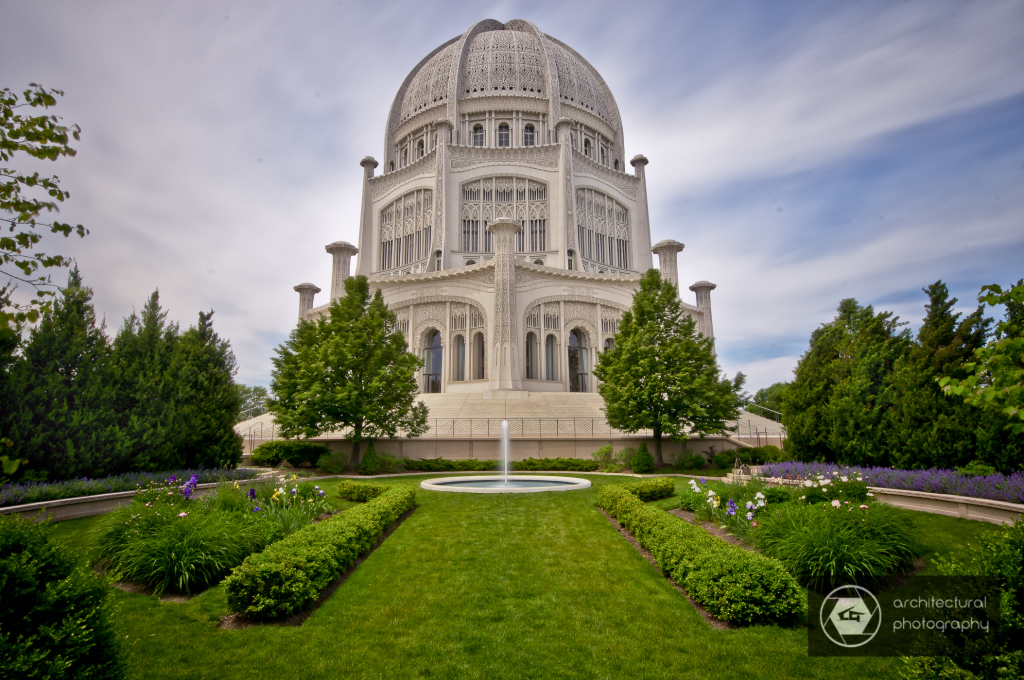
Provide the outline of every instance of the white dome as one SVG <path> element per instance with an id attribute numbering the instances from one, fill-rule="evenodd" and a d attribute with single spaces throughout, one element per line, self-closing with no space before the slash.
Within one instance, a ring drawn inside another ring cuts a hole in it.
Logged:
<path id="1" fill-rule="evenodd" d="M 456 124 L 460 101 L 489 97 L 509 97 L 534 99 L 549 112 L 552 121 L 564 116 L 586 124 L 595 124 L 594 117 L 606 126 L 618 149 L 622 148 L 621 119 L 613 96 L 599 73 L 581 56 L 565 44 L 541 32 L 531 22 L 516 20 L 503 23 L 488 19 L 472 26 L 465 34 L 449 41 L 435 50 L 416 66 L 405 80 L 394 101 L 388 123 L 386 149 L 394 142 L 394 133 L 402 124 L 428 110 L 433 121 L 444 117 Z M 516 108 L 515 103 L 509 102 L 509 108 Z"/>

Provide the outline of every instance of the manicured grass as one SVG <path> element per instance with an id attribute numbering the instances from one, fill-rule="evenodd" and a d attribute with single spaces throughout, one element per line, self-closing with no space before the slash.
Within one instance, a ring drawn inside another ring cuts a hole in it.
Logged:
<path id="1" fill-rule="evenodd" d="M 302 626 L 221 630 L 215 624 L 227 612 L 224 591 L 216 587 L 184 604 L 165 604 L 152 597 L 115 592 L 121 629 L 129 652 L 133 678 L 157 678 L 464 678 L 852 678 L 896 676 L 898 659 L 809 659 L 804 630 L 761 627 L 723 631 L 712 630 L 670 583 L 622 538 L 595 506 L 597 491 L 593 490 L 503 496 L 417 491 L 420 506 Z M 958 549 L 955 544 L 996 527 L 914 512 L 930 554 Z M 52 525 L 53 535 L 86 551 L 95 517 Z M 572 474 L 590 479 L 595 486 L 630 482 L 634 479 Z M 417 485 L 426 477 L 375 479 L 382 483 Z M 677 497 L 655 502 L 656 507 L 672 507 Z M 333 496 L 336 481 L 322 484 Z"/>

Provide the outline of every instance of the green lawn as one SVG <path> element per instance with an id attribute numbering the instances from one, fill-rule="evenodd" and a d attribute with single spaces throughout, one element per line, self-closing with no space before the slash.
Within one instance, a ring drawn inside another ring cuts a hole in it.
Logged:
<path id="1" fill-rule="evenodd" d="M 227 612 L 224 592 L 217 587 L 184 604 L 165 604 L 152 597 L 115 592 L 114 599 L 135 678 L 463 678 L 841 678 L 894 677 L 899 663 L 893 659 L 814 659 L 807 657 L 804 631 L 762 627 L 724 631 L 712 630 L 684 598 L 616 532 L 596 507 L 596 488 L 584 491 L 506 495 L 482 495 L 418 491 L 419 507 L 300 628 L 268 626 L 243 630 L 220 630 L 215 624 Z M 930 554 L 955 550 L 992 526 L 917 513 Z M 52 534 L 85 553 L 98 517 L 51 525 Z M 623 483 L 632 479 L 592 476 L 594 485 Z M 389 479 L 386 483 L 418 485 L 425 477 Z M 332 495 L 336 481 L 322 484 Z M 657 502 L 659 508 L 673 505 L 669 499 Z"/>

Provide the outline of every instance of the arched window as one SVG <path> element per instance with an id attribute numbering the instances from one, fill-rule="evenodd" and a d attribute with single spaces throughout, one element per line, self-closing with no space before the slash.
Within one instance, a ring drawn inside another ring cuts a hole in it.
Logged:
<path id="1" fill-rule="evenodd" d="M 585 139 L 584 142 L 584 154 L 588 157 L 592 156 L 591 155 L 591 144 L 589 139 Z"/>
<path id="2" fill-rule="evenodd" d="M 617 172 L 619 169 L 619 161 L 616 159 L 614 162 L 614 168 Z"/>
<path id="3" fill-rule="evenodd" d="M 509 126 L 503 123 L 498 126 L 498 147 L 510 147 L 510 133 Z"/>
<path id="4" fill-rule="evenodd" d="M 604 342 L 604 351 L 606 351 L 610 350 L 614 348 L 614 339 L 612 338 L 607 338 Z"/>
<path id="5" fill-rule="evenodd" d="M 408 164 L 408 149 L 404 149 L 403 151 L 402 160 L 402 165 L 404 166 Z"/>
<path id="6" fill-rule="evenodd" d="M 467 260 L 466 262 L 466 266 L 475 265 L 477 261 L 473 260 Z"/>
<path id="7" fill-rule="evenodd" d="M 567 269 L 569 270 L 573 270 L 573 258 L 574 254 L 572 250 L 568 250 L 567 265 Z"/>
<path id="8" fill-rule="evenodd" d="M 435 256 L 435 271 L 440 271 L 442 268 L 442 255 L 441 251 L 436 251 Z"/>
<path id="9" fill-rule="evenodd" d="M 484 131 L 482 125 L 476 125 L 473 129 L 473 145 L 479 147 L 484 146 Z"/>
<path id="10" fill-rule="evenodd" d="M 455 340 L 454 353 L 453 380 L 458 381 L 465 381 L 466 351 L 466 344 L 465 337 L 461 334 L 456 336 Z"/>
<path id="11" fill-rule="evenodd" d="M 423 393 L 441 393 L 441 378 L 443 351 L 441 340 L 441 334 L 436 330 L 431 330 L 425 337 L 424 346 Z"/>
<path id="12" fill-rule="evenodd" d="M 523 146 L 533 146 L 534 142 L 533 125 L 528 125 L 523 128 Z"/>
<path id="13" fill-rule="evenodd" d="M 390 161 L 389 164 L 389 171 L 394 171 L 395 167 L 394 161 Z"/>
<path id="14" fill-rule="evenodd" d="M 587 347 L 585 334 L 579 329 L 575 329 L 569 334 L 568 352 L 570 387 L 570 392 L 587 392 Z"/>
<path id="15" fill-rule="evenodd" d="M 483 333 L 477 332 L 473 338 L 472 359 L 472 369 L 473 379 L 481 380 L 485 378 L 485 346 Z"/>
<path id="16" fill-rule="evenodd" d="M 424 156 L 424 142 L 423 140 L 419 140 L 417 150 L 417 158 L 420 158 Z"/>
<path id="17" fill-rule="evenodd" d="M 557 380 L 557 344 L 555 336 L 552 334 L 546 337 L 545 342 L 545 380 Z"/>
<path id="18" fill-rule="evenodd" d="M 538 356 L 536 336 L 533 332 L 528 332 L 526 338 L 526 353 L 525 370 L 527 379 L 538 379 L 538 368 L 537 364 Z"/>
<path id="19" fill-rule="evenodd" d="M 603 146 L 600 151 L 600 161 L 602 165 L 607 165 L 607 154 L 606 150 Z"/>

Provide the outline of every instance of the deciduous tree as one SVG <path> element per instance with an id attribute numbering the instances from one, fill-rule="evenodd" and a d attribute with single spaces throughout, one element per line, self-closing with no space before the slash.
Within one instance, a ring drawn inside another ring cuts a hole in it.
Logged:
<path id="1" fill-rule="evenodd" d="M 725 432 L 729 421 L 737 417 L 743 400 L 740 393 L 745 377 L 740 373 L 731 381 L 720 372 L 712 348 L 712 340 L 698 333 L 693 319 L 682 311 L 676 287 L 670 282 L 662 280 L 658 270 L 651 269 L 644 273 L 634 297 L 631 309 L 624 313 L 612 348 L 601 353 L 593 374 L 602 381 L 599 390 L 604 399 L 606 417 L 611 426 L 627 432 L 649 429 L 653 430 L 655 439 L 655 458 L 658 465 L 664 465 L 661 442 L 663 434 L 676 440 Z"/>

